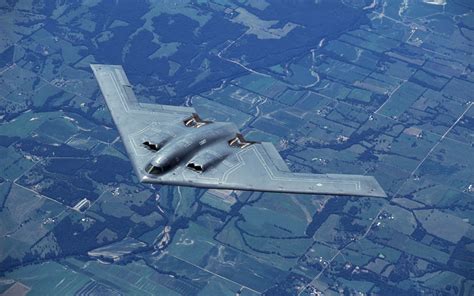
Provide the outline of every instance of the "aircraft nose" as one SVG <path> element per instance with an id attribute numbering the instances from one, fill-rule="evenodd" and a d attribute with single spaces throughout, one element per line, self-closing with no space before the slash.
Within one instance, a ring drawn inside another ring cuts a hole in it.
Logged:
<path id="1" fill-rule="evenodd" d="M 165 173 L 171 169 L 173 165 L 171 161 L 166 157 L 161 156 L 152 160 L 148 165 L 145 170 L 146 170 L 148 174 L 154 174 L 156 175 Z"/>

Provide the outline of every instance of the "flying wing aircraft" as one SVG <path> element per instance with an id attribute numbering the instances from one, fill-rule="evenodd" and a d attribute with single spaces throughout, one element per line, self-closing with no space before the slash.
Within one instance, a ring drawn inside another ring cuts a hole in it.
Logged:
<path id="1" fill-rule="evenodd" d="M 248 141 L 239 131 L 235 124 L 228 122 L 214 122 L 202 119 L 193 108 L 187 107 L 139 103 L 122 67 L 118 65 L 91 65 L 91 66 L 120 135 L 140 182 L 212 188 L 310 194 L 319 194 L 386 197 L 385 192 L 374 178 L 370 176 L 337 174 L 311 174 L 291 172 L 275 148 L 272 143 Z"/>

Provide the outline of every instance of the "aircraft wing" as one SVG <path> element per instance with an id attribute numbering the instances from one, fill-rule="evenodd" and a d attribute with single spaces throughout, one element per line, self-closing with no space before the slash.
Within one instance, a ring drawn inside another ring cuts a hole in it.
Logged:
<path id="1" fill-rule="evenodd" d="M 116 125 L 127 152 L 137 175 L 140 179 L 144 176 L 143 169 L 148 163 L 153 155 L 153 145 L 162 145 L 178 136 L 188 132 L 183 124 L 183 120 L 192 116 L 195 112 L 195 108 L 152 104 L 143 104 L 138 102 L 122 66 L 118 65 L 96 65 L 91 66 L 109 110 Z M 150 147 L 147 148 L 144 143 L 149 142 Z"/>
<path id="2" fill-rule="evenodd" d="M 157 183 L 165 183 L 179 185 L 214 188 L 291 193 L 362 196 L 379 197 L 386 197 L 385 193 L 377 181 L 372 176 L 339 174 L 318 174 L 292 173 L 271 142 L 254 143 L 243 149 L 231 147 L 231 154 L 221 163 L 201 173 L 190 170 L 185 167 L 179 168 L 174 175 L 165 175 L 157 181 L 145 177 L 144 182 Z M 216 147 L 214 149 L 223 151 L 230 148 Z"/>
<path id="3" fill-rule="evenodd" d="M 246 141 L 236 126 L 230 123 L 213 123 L 214 127 L 226 125 L 236 136 L 233 140 L 223 139 L 191 156 L 186 162 L 180 164 L 167 173 L 159 175 L 146 173 L 145 168 L 161 146 L 179 136 L 192 133 L 202 129 L 191 129 L 186 126 L 189 120 L 190 124 L 203 124 L 208 123 L 200 119 L 193 108 L 151 104 L 140 104 L 133 93 L 132 88 L 121 66 L 109 65 L 91 65 L 111 114 L 120 134 L 136 173 L 141 182 L 211 188 L 313 194 L 322 194 L 385 197 L 385 193 L 376 180 L 371 176 L 336 174 L 308 174 L 291 172 L 273 145 L 267 142 L 259 143 Z M 205 170 L 195 170 L 196 166 L 201 166 L 200 161 L 214 158 L 218 159 L 222 154 L 226 157 Z"/>

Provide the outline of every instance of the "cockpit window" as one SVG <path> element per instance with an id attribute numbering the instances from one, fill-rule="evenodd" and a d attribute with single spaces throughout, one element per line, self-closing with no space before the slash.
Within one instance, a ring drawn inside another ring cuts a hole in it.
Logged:
<path id="1" fill-rule="evenodd" d="M 172 169 L 173 167 L 172 165 L 156 166 L 150 163 L 145 167 L 145 171 L 149 174 L 157 175 L 165 173 Z"/>
<path id="2" fill-rule="evenodd" d="M 163 169 L 159 167 L 153 166 L 152 164 L 148 164 L 146 168 L 145 167 L 145 171 L 149 174 L 155 174 L 155 175 L 159 174 L 163 172 Z"/>

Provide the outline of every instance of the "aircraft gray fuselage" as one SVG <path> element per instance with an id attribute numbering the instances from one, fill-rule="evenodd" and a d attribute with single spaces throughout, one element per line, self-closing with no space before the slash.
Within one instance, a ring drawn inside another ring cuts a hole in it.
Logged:
<path id="1" fill-rule="evenodd" d="M 91 65 L 106 103 L 119 132 L 136 174 L 141 182 L 148 183 L 222 189 L 291 193 L 386 197 L 385 193 L 374 177 L 362 175 L 297 173 L 292 172 L 273 144 L 269 142 L 257 142 L 246 140 L 235 123 L 206 120 L 201 119 L 196 110 L 192 107 L 140 103 L 137 99 L 130 83 L 122 67 L 117 65 Z M 211 112 L 207 109 L 207 115 L 212 116 Z"/>
<path id="2" fill-rule="evenodd" d="M 189 127 L 196 130 L 192 133 L 179 136 L 165 143 L 155 154 L 155 156 L 146 169 L 146 172 L 153 175 L 157 175 L 166 173 L 182 163 L 183 162 L 191 160 L 195 156 L 199 155 L 199 152 L 208 149 L 212 149 L 213 144 L 219 141 L 230 141 L 235 135 L 235 131 L 232 125 L 228 123 L 215 122 L 215 123 L 206 124 L 200 127 Z M 217 146 L 214 150 L 215 154 L 214 159 L 207 160 L 214 165 L 223 160 L 228 154 L 224 149 L 218 149 Z"/>

